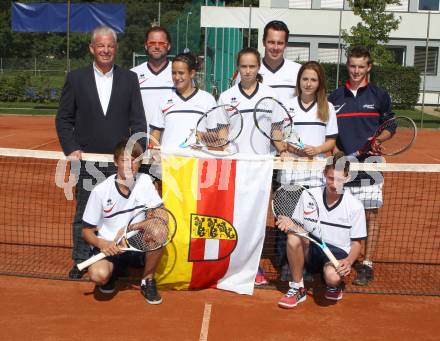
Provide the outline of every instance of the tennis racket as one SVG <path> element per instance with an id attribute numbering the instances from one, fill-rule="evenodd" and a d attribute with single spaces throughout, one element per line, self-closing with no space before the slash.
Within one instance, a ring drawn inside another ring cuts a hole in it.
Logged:
<path id="1" fill-rule="evenodd" d="M 146 208 L 137 213 L 130 221 L 124 229 L 123 235 L 115 242 L 122 251 L 131 251 L 142 252 L 153 251 L 161 248 L 171 242 L 176 232 L 177 226 L 176 220 L 173 214 L 167 209 L 163 207 Z M 79 270 L 83 270 L 96 262 L 105 258 L 107 256 L 102 252 L 77 265 Z"/>
<path id="2" fill-rule="evenodd" d="M 213 147 L 223 147 L 234 141 L 240 134 L 243 128 L 243 117 L 236 107 L 227 104 L 214 107 L 205 113 L 197 122 L 195 129 L 192 129 L 190 134 L 180 146 L 183 148 L 190 147 L 194 148 Z"/>
<path id="3" fill-rule="evenodd" d="M 278 219 L 281 215 L 291 219 L 293 223 L 293 227 L 289 228 L 289 232 L 306 239 L 320 247 L 324 253 L 328 258 L 335 268 L 338 268 L 339 263 L 324 241 L 322 237 L 319 214 L 319 207 L 313 195 L 303 186 L 292 184 L 285 184 L 280 187 L 274 192 L 272 200 L 272 207 L 274 215 Z"/>
<path id="4" fill-rule="evenodd" d="M 381 155 L 390 156 L 399 154 L 409 149 L 415 141 L 417 133 L 417 128 L 415 122 L 410 118 L 403 116 L 398 116 L 387 120 L 379 126 L 373 136 L 358 150 L 352 155 L 357 156 L 361 156 L 369 154 L 374 155 Z"/>
<path id="5" fill-rule="evenodd" d="M 263 97 L 255 105 L 253 114 L 254 122 L 257 128 L 262 134 L 273 142 L 281 142 L 289 144 L 296 148 L 305 148 L 297 132 L 295 131 L 294 126 L 293 118 L 283 104 L 275 98 L 269 97 Z"/>

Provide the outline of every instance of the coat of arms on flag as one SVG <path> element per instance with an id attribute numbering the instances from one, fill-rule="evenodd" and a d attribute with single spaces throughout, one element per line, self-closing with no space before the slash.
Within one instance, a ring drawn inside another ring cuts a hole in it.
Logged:
<path id="1" fill-rule="evenodd" d="M 237 233 L 232 224 L 219 217 L 206 216 L 195 214 L 191 214 L 191 238 L 189 246 L 188 262 L 207 261 L 211 260 L 216 261 L 228 257 L 234 250 L 237 244 Z"/>
<path id="2" fill-rule="evenodd" d="M 192 151 L 190 156 L 174 155 L 165 151 L 162 155 L 162 192 L 165 206 L 173 212 L 177 220 L 177 233 L 172 244 L 167 246 L 156 276 L 159 286 L 176 289 L 217 288 L 244 294 L 252 294 L 265 234 L 267 210 L 271 185 L 273 166 L 272 156 L 242 157 L 238 154 L 231 158 L 220 158 L 210 157 L 203 153 Z"/>

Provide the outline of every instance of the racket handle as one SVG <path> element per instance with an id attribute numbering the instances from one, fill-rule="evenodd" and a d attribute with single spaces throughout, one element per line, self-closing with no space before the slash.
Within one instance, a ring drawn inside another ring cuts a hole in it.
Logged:
<path id="1" fill-rule="evenodd" d="M 294 144 L 300 149 L 304 149 L 304 147 L 305 145 L 301 142 L 300 141 Z"/>
<path id="2" fill-rule="evenodd" d="M 334 266 L 335 268 L 339 267 L 339 262 L 335 257 L 328 247 L 325 247 L 322 249 L 323 251 L 330 261 Z"/>
<path id="3" fill-rule="evenodd" d="M 87 260 L 78 264 L 77 263 L 77 268 L 81 271 L 86 268 L 100 260 L 104 259 L 107 256 L 102 252 L 98 254 L 93 256 Z"/>
<path id="4" fill-rule="evenodd" d="M 368 153 L 372 148 L 372 144 L 374 143 L 375 139 L 376 138 L 374 138 L 370 140 L 359 149 L 355 152 L 349 155 L 357 157 L 359 157 L 364 155 Z"/>
<path id="5" fill-rule="evenodd" d="M 179 148 L 185 148 L 189 147 L 190 144 L 189 140 L 190 142 L 190 140 L 194 134 L 195 133 L 195 129 L 191 129 L 190 135 L 181 143 L 179 144 Z"/>

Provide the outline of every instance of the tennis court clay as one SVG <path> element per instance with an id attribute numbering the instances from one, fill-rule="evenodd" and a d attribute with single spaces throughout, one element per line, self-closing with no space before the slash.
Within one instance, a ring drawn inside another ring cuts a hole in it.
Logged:
<path id="1" fill-rule="evenodd" d="M 422 297 L 395 295 L 348 294 L 335 305 L 323 305 L 324 301 L 308 295 L 306 302 L 291 310 L 278 309 L 276 303 L 282 293 L 275 290 L 256 290 L 253 296 L 242 296 L 213 289 L 189 292 L 181 291 L 170 291 L 162 292 L 164 300 L 163 305 L 153 306 L 146 304 L 137 287 L 125 286 L 114 296 L 107 300 L 95 294 L 91 283 L 33 279 L 2 276 L 0 280 L 0 297 L 2 301 L 0 316 L 0 339 L 5 340 L 295 340 L 438 340 L 437 324 L 440 311 L 440 299 L 436 297 Z"/>
<path id="2" fill-rule="evenodd" d="M 273 285 L 265 289 L 256 289 L 253 296 L 244 296 L 213 289 L 197 291 L 161 291 L 165 302 L 159 306 L 148 305 L 140 294 L 136 281 L 120 281 L 117 293 L 109 299 L 96 292 L 92 283 L 85 281 L 77 282 L 53 279 L 65 279 L 70 265 L 70 223 L 75 203 L 66 200 L 62 191 L 54 185 L 56 161 L 0 157 L 0 176 L 2 188 L 0 198 L 0 274 L 7 274 L 0 277 L 0 298 L 3 306 L 0 312 L 0 340 L 103 340 L 114 340 L 123 338 L 129 340 L 251 340 L 305 339 L 406 340 L 438 340 L 437 324 L 440 313 L 440 254 L 439 208 L 440 174 L 427 172 L 425 166 L 417 172 L 385 172 L 384 202 L 393 206 L 385 206 L 380 216 L 381 232 L 375 256 L 377 263 L 377 274 L 371 287 L 363 288 L 348 285 L 344 299 L 336 304 L 330 304 L 323 297 L 322 286 L 315 284 L 306 302 L 291 310 L 282 310 L 277 307 L 277 301 L 282 295 L 283 286 L 275 269 L 272 245 L 266 245 L 263 254 L 266 269 Z M 0 148 L 13 148 L 60 151 L 56 136 L 53 117 L 0 116 Z M 407 152 L 386 161 L 395 163 L 438 164 L 440 160 L 440 130 L 425 130 L 419 132 L 416 144 Z M 272 230 L 269 225 L 266 244 L 273 243 Z M 406 294 L 367 294 L 377 292 Z"/>

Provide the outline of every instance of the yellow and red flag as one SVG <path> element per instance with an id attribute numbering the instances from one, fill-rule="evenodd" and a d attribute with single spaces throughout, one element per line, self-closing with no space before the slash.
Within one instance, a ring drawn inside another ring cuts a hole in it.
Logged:
<path id="1" fill-rule="evenodd" d="M 244 294 L 252 294 L 264 240 L 267 210 L 272 176 L 273 162 L 271 157 L 240 157 L 239 153 L 232 159 L 210 157 L 203 153 L 192 152 L 190 156 L 180 156 L 162 153 L 162 171 L 163 197 L 166 207 L 172 211 L 177 221 L 177 233 L 172 243 L 167 246 L 156 274 L 156 278 L 160 286 L 176 289 L 218 288 Z"/>

